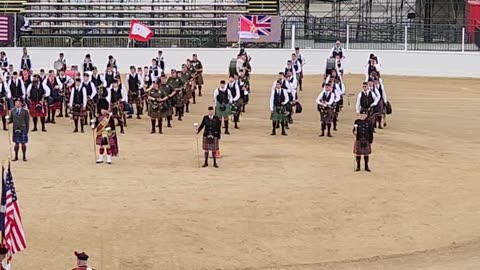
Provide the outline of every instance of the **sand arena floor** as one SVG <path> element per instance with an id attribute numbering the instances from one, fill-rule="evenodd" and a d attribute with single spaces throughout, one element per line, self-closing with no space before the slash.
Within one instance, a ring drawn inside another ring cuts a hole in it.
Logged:
<path id="1" fill-rule="evenodd" d="M 271 125 L 268 106 L 270 89 L 275 76 L 253 76 L 251 102 L 241 120 L 240 129 L 222 137 L 220 168 L 197 169 L 193 123 L 199 121 L 212 101 L 212 90 L 223 76 L 206 76 L 205 94 L 182 122 L 174 121 L 171 129 L 164 128 L 164 134 L 149 134 L 150 122 L 146 119 L 129 121 L 126 134 L 120 136 L 120 155 L 111 166 L 95 164 L 91 132 L 72 134 L 72 121 L 58 118 L 57 125 L 47 125 L 48 133 L 31 133 L 27 163 L 19 162 L 12 164 L 29 248 L 14 258 L 13 269 L 27 269 L 40 266 L 46 269 L 68 269 L 74 267 L 73 250 L 86 251 L 91 257 L 91 265 L 100 270 L 191 269 L 370 269 L 477 269 L 479 262 L 480 189 L 479 146 L 480 80 L 401 77 L 387 76 L 383 79 L 395 113 L 388 118 L 388 128 L 376 133 L 371 161 L 372 173 L 354 173 L 351 126 L 355 117 L 353 97 L 340 116 L 339 131 L 334 133 L 334 138 L 319 138 L 319 116 L 315 108 L 315 100 L 320 90 L 318 77 L 306 77 L 304 89 L 299 95 L 305 111 L 297 115 L 287 137 L 269 135 Z M 364 76 L 346 75 L 347 92 L 358 92 Z M 7 134 L 1 130 L 0 146 L 6 156 Z"/>

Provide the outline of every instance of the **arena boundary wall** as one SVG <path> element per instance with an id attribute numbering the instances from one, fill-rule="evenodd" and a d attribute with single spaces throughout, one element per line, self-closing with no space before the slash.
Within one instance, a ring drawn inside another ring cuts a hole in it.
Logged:
<path id="1" fill-rule="evenodd" d="M 343 65 L 346 73 L 357 74 L 364 74 L 368 58 L 371 52 L 379 56 L 382 65 L 381 73 L 385 75 L 413 76 L 446 77 L 480 78 L 479 64 L 480 60 L 480 53 L 464 52 L 398 51 L 391 51 L 349 50 Z M 95 65 L 103 72 L 109 55 L 114 56 L 121 71 L 127 72 L 130 65 L 141 66 L 150 66 L 152 58 L 156 57 L 158 49 L 122 48 L 28 48 L 32 61 L 34 70 L 37 71 L 41 68 L 47 69 L 53 69 L 53 64 L 60 52 L 64 53 L 69 65 L 81 65 L 85 55 L 90 54 Z M 194 49 L 190 48 L 162 48 L 166 63 L 167 69 L 180 68 L 181 64 L 195 52 L 204 65 L 204 74 L 227 74 L 230 61 L 238 53 L 238 49 L 228 48 L 223 49 L 205 48 Z M 286 49 L 247 49 L 248 54 L 252 56 L 252 65 L 254 74 L 277 74 L 282 70 L 293 51 Z M 307 60 L 304 74 L 309 75 L 323 74 L 330 50 L 314 49 L 306 49 L 301 52 Z M 2 48 L 7 54 L 9 61 L 17 68 L 20 63 L 22 48 Z"/>

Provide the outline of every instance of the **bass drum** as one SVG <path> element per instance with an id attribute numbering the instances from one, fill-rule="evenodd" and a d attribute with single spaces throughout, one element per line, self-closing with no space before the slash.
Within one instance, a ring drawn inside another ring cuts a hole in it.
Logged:
<path id="1" fill-rule="evenodd" d="M 232 58 L 229 65 L 229 73 L 230 77 L 232 75 L 239 75 L 237 74 L 237 70 L 236 66 L 237 64 L 237 60 L 236 58 Z"/>

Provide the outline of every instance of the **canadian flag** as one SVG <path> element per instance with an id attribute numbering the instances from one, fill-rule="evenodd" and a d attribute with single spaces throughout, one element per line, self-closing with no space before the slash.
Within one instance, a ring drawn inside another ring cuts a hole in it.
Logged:
<path id="1" fill-rule="evenodd" d="M 153 36 L 153 32 L 150 28 L 136 20 L 137 19 L 132 19 L 130 27 L 129 38 L 135 40 L 143 42 L 146 42 L 150 40 Z"/>

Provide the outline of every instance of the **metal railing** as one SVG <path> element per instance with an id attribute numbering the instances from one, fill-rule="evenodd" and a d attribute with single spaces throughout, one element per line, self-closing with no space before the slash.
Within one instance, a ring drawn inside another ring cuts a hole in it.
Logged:
<path id="1" fill-rule="evenodd" d="M 17 46 L 20 47 L 72 47 L 73 45 L 73 41 L 71 37 L 65 36 L 22 36 L 18 39 Z"/>
<path id="2" fill-rule="evenodd" d="M 166 48 L 170 47 L 177 48 L 194 48 L 201 47 L 202 41 L 198 38 L 176 38 L 162 37 L 154 38 L 150 39 L 147 43 L 139 43 L 132 41 L 127 37 L 96 36 L 94 37 L 85 37 L 81 38 L 80 47 L 102 47 L 121 48 L 134 47 L 157 48 Z"/>
<path id="3" fill-rule="evenodd" d="M 333 43 L 337 40 L 342 41 L 347 49 L 393 50 L 424 50 L 447 51 L 478 51 L 480 43 L 480 35 L 470 29 L 477 29 L 468 25 L 442 24 L 394 24 L 358 23 L 354 24 L 344 23 L 335 23 L 329 24 L 325 22 L 321 24 L 311 23 L 306 24 L 302 22 L 289 20 L 283 23 L 282 47 L 287 48 L 294 46 L 305 48 L 313 48 L 322 49 L 331 48 Z"/>

